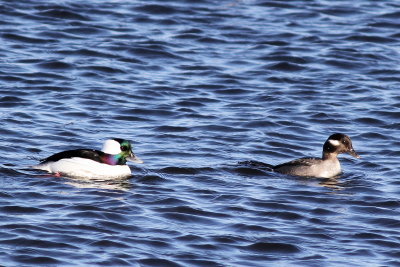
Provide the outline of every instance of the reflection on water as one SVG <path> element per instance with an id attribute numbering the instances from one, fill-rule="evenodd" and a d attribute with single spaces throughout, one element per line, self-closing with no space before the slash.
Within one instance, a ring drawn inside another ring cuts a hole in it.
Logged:
<path id="1" fill-rule="evenodd" d="M 126 191 L 130 190 L 132 186 L 128 179 L 122 180 L 104 180 L 88 179 L 84 180 L 80 179 L 69 179 L 69 180 L 64 183 L 70 185 L 71 185 L 77 188 L 91 188 L 111 190 L 117 190 Z"/>
<path id="2" fill-rule="evenodd" d="M 49 174 L 42 171 L 34 170 L 27 170 L 24 174 L 36 177 L 40 179 L 52 179 L 50 178 L 58 179 L 66 184 L 73 186 L 77 188 L 87 188 L 111 190 L 119 190 L 126 191 L 131 189 L 132 185 L 129 179 L 131 178 L 109 179 L 88 178 L 84 177 L 64 177 L 57 174 Z M 36 174 L 40 172 L 42 174 Z"/>
<path id="3" fill-rule="evenodd" d="M 321 178 L 297 177 L 299 182 L 305 185 L 312 186 L 321 186 L 329 189 L 333 191 L 340 191 L 345 189 L 345 185 L 341 180 L 341 176 L 336 176 L 338 177 L 330 178 Z"/>
<path id="4" fill-rule="evenodd" d="M 337 177 L 333 178 L 323 179 L 319 184 L 322 186 L 329 188 L 333 190 L 340 191 L 338 190 L 343 190 L 345 186 L 340 180 L 340 177 Z"/>

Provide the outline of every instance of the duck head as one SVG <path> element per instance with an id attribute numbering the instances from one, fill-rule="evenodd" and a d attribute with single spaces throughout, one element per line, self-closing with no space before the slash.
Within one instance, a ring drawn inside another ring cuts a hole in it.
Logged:
<path id="1" fill-rule="evenodd" d="M 103 145 L 102 151 L 107 154 L 114 155 L 115 157 L 119 162 L 120 163 L 125 164 L 127 160 L 128 161 L 138 163 L 142 163 L 144 162 L 133 153 L 131 143 L 127 140 L 118 138 L 114 138 L 112 139 L 106 140 Z"/>
<path id="2" fill-rule="evenodd" d="M 341 153 L 347 153 L 356 158 L 360 158 L 360 157 L 355 151 L 353 148 L 351 139 L 346 135 L 344 134 L 339 133 L 335 133 L 330 136 L 329 137 L 324 144 L 323 149 L 323 158 L 329 157 L 331 155 L 335 155 L 335 156 Z"/>

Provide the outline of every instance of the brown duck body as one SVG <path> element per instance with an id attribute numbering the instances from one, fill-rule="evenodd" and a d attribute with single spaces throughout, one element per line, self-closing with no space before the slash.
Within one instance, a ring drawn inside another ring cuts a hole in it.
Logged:
<path id="1" fill-rule="evenodd" d="M 302 158 L 278 165 L 274 166 L 272 169 L 277 172 L 284 174 L 292 175 L 297 176 L 305 176 L 326 178 L 330 178 L 339 175 L 341 172 L 341 168 L 340 163 L 337 157 L 340 153 L 348 153 L 357 158 L 361 157 L 353 150 L 351 139 L 346 135 L 337 133 L 332 135 L 328 138 L 324 144 L 323 149 L 323 153 L 322 158 Z"/>

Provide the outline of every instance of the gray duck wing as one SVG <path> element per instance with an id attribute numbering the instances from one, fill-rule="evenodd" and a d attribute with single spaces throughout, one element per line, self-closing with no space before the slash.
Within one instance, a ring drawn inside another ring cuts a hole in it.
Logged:
<path id="1" fill-rule="evenodd" d="M 273 169 L 276 170 L 283 168 L 287 168 L 302 167 L 309 167 L 317 163 L 319 159 L 313 158 L 301 158 L 299 159 L 293 160 L 285 163 L 274 166 Z"/>

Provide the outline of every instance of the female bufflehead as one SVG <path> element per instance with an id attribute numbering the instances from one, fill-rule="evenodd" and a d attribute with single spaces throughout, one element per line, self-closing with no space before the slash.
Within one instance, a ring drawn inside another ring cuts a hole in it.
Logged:
<path id="1" fill-rule="evenodd" d="M 338 154 L 346 152 L 356 158 L 361 158 L 353 149 L 351 140 L 347 135 L 339 133 L 335 133 L 330 136 L 326 141 L 323 146 L 323 153 L 321 159 L 313 158 L 302 158 L 278 165 L 271 167 L 275 171 L 284 174 L 294 175 L 295 176 L 306 176 L 326 178 L 330 178 L 335 176 L 341 173 L 341 169 L 339 160 L 337 158 Z"/>
<path id="2" fill-rule="evenodd" d="M 72 177 L 93 178 L 102 178 L 111 179 L 127 177 L 131 176 L 131 171 L 126 162 L 129 161 L 138 163 L 142 163 L 144 162 L 133 154 L 130 142 L 123 139 L 116 138 L 105 141 L 102 151 L 87 149 L 70 150 L 57 153 L 45 159 L 41 160 L 40 164 L 32 167 L 35 169 L 44 170 L 49 172 Z"/>

